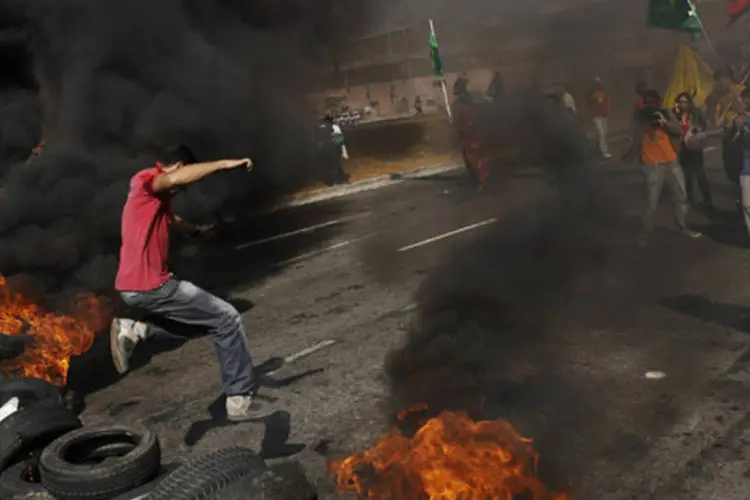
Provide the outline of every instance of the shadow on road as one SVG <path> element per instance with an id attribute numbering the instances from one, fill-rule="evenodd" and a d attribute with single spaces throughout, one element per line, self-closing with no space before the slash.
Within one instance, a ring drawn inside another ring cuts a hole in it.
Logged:
<path id="1" fill-rule="evenodd" d="M 185 435 L 184 442 L 186 446 L 194 446 L 212 429 L 237 425 L 244 423 L 263 423 L 266 428 L 261 448 L 261 453 L 264 458 L 281 458 L 293 455 L 303 450 L 305 446 L 301 444 L 293 444 L 287 443 L 290 434 L 291 424 L 291 417 L 287 411 L 276 411 L 245 422 L 233 422 L 227 419 L 225 407 L 225 395 L 220 395 L 206 408 L 210 417 L 192 423 Z M 284 378 L 276 378 L 272 374 L 284 365 L 283 358 L 271 358 L 256 367 L 256 374 L 258 378 L 258 393 L 255 398 L 265 403 L 275 403 L 278 399 L 263 393 L 262 388 L 283 388 L 309 376 L 323 372 L 324 368 L 309 370 Z"/>
<path id="2" fill-rule="evenodd" d="M 750 333 L 750 307 L 733 304 L 729 304 L 712 301 L 703 296 L 695 294 L 686 294 L 677 296 L 665 298 L 659 302 L 662 306 L 679 313 L 687 315 L 706 322 L 725 326 L 746 333 Z"/>
<path id="3" fill-rule="evenodd" d="M 265 459 L 285 458 L 299 453 L 305 449 L 305 445 L 298 443 L 287 443 L 291 430 L 291 417 L 288 412 L 278 410 L 266 416 L 240 423 L 227 420 L 224 410 L 224 398 L 220 397 L 209 406 L 210 419 L 202 420 L 192 424 L 185 435 L 184 444 L 190 447 L 194 446 L 210 431 L 214 429 L 250 423 L 261 423 L 265 425 L 265 430 L 260 452 L 261 456 Z"/>

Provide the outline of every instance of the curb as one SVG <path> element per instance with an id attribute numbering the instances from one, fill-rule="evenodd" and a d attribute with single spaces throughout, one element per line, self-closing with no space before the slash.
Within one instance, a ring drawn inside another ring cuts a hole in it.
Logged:
<path id="1" fill-rule="evenodd" d="M 464 168 L 462 164 L 456 161 L 449 161 L 443 163 L 416 168 L 395 173 L 387 174 L 358 181 L 350 184 L 328 188 L 295 196 L 256 214 L 257 215 L 273 213 L 283 209 L 298 207 L 342 197 L 401 183 L 410 179 L 417 179 L 450 172 Z"/>

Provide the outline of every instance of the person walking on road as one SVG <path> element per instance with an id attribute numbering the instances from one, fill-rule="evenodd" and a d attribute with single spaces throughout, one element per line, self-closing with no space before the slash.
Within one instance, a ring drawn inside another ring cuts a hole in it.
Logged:
<path id="1" fill-rule="evenodd" d="M 253 397 L 256 382 L 250 353 L 240 314 L 232 305 L 189 282 L 180 280 L 168 271 L 169 229 L 172 224 L 192 229 L 207 229 L 192 227 L 174 215 L 171 210 L 171 198 L 180 189 L 220 171 L 242 168 L 251 169 L 252 163 L 248 158 L 221 160 L 205 163 L 196 163 L 192 152 L 184 145 L 164 153 L 155 166 L 139 171 L 132 177 L 128 194 L 122 213 L 120 258 L 115 287 L 125 304 L 151 315 L 158 316 L 184 324 L 206 328 L 210 334 L 216 350 L 226 402 L 227 417 L 236 422 L 256 417 Z M 155 326 L 125 318 L 115 318 L 111 324 L 110 338 L 111 354 L 116 370 L 122 374 L 128 371 L 130 357 L 135 347 L 154 333 Z"/>
<path id="2" fill-rule="evenodd" d="M 696 207 L 694 195 L 694 183 L 697 182 L 701 195 L 703 205 L 706 210 L 712 211 L 713 205 L 709 184 L 704 165 L 704 147 L 708 137 L 707 130 L 708 125 L 705 115 L 702 110 L 694 105 L 692 95 L 688 92 L 683 92 L 676 97 L 675 114 L 682 131 L 679 148 L 679 161 L 683 169 L 685 178 L 687 202 Z"/>
<path id="3" fill-rule="evenodd" d="M 488 177 L 484 159 L 481 153 L 479 141 L 478 119 L 474 104 L 468 90 L 468 82 L 463 78 L 458 78 L 453 86 L 455 118 L 455 126 L 457 130 L 462 154 L 467 171 L 478 183 L 478 191 L 483 188 Z"/>
<path id="4" fill-rule="evenodd" d="M 486 95 L 490 98 L 497 102 L 501 100 L 504 94 L 504 83 L 501 72 L 497 69 L 493 74 L 492 78 L 487 90 Z"/>
<path id="5" fill-rule="evenodd" d="M 668 110 L 662 109 L 660 94 L 654 90 L 649 90 L 644 93 L 644 106 L 639 113 L 636 144 L 640 145 L 640 155 L 647 183 L 648 208 L 644 218 L 644 230 L 640 243 L 645 245 L 647 236 L 654 225 L 654 218 L 665 180 L 671 189 L 675 202 L 675 220 L 680 231 L 692 238 L 700 237 L 701 233 L 691 230 L 688 226 L 686 220 L 688 208 L 684 174 L 678 163 L 677 151 L 674 142 L 681 138 L 682 130 L 675 116 Z"/>
<path id="6" fill-rule="evenodd" d="M 317 147 L 319 155 L 319 160 L 325 164 L 327 169 L 327 184 L 330 186 L 337 184 L 347 184 L 350 180 L 349 175 L 343 167 L 342 160 L 349 159 L 348 154 L 343 133 L 339 125 L 335 123 L 332 113 L 327 113 L 322 119 L 318 127 Z"/>
<path id="7" fill-rule="evenodd" d="M 575 100 L 568 85 L 565 85 L 563 89 L 562 98 L 562 103 L 566 109 L 568 109 L 574 116 L 578 116 L 578 112 Z"/>
<path id="8" fill-rule="evenodd" d="M 591 117 L 595 127 L 598 147 L 601 154 L 604 159 L 611 159 L 612 157 L 609 151 L 608 140 L 608 119 L 611 107 L 611 99 L 609 93 L 606 91 L 602 80 L 597 77 L 592 90 L 585 101 L 585 109 Z"/>

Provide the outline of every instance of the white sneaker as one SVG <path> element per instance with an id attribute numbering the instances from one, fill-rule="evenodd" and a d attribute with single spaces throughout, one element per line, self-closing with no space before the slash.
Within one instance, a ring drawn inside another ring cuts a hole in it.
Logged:
<path id="1" fill-rule="evenodd" d="M 703 233 L 689 229 L 683 229 L 682 232 L 687 236 L 692 239 L 696 239 L 701 237 Z"/>
<path id="2" fill-rule="evenodd" d="M 226 406 L 227 418 L 231 421 L 245 421 L 260 418 L 261 416 L 259 412 L 260 406 L 253 401 L 253 395 L 235 395 L 226 397 Z"/>
<path id="3" fill-rule="evenodd" d="M 147 327 L 145 323 L 123 318 L 113 318 L 110 330 L 110 349 L 113 362 L 118 373 L 123 374 L 129 370 L 129 359 L 134 349 L 138 342 L 146 337 L 146 333 Z"/>

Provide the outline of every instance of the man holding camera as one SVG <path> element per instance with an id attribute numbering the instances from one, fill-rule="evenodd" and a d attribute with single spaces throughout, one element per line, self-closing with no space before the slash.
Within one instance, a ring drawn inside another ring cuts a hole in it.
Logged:
<path id="1" fill-rule="evenodd" d="M 675 143 L 681 139 L 682 130 L 673 113 L 661 107 L 662 103 L 659 93 L 653 89 L 643 93 L 644 105 L 636 114 L 637 133 L 634 138 L 636 146 L 640 146 L 640 158 L 647 179 L 648 209 L 644 218 L 645 231 L 640 243 L 645 245 L 647 233 L 653 228 L 655 215 L 664 182 L 668 183 L 675 201 L 675 220 L 680 231 L 691 238 L 700 238 L 701 233 L 691 230 L 687 225 L 686 218 L 688 207 L 684 175 L 677 159 L 677 149 Z"/>

